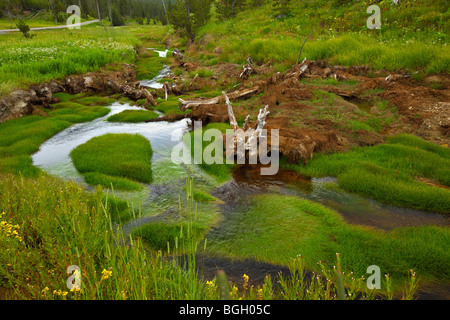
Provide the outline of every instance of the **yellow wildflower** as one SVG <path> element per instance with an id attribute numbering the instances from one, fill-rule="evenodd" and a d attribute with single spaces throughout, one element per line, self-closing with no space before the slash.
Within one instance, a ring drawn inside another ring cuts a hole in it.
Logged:
<path id="1" fill-rule="evenodd" d="M 257 300 L 262 300 L 263 298 L 263 290 L 264 289 L 260 288 L 257 290 Z"/>
<path id="2" fill-rule="evenodd" d="M 109 271 L 105 269 L 103 269 L 102 274 L 101 282 L 103 280 L 105 280 L 112 276 L 112 271 Z"/>
<path id="3" fill-rule="evenodd" d="M 243 276 L 244 282 L 243 287 L 245 292 L 248 288 L 249 276 L 245 274 Z"/>

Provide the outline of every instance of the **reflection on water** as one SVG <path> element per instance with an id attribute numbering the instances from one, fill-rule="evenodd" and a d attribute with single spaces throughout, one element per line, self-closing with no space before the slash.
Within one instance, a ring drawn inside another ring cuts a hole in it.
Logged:
<path id="1" fill-rule="evenodd" d="M 363 197 L 356 194 L 345 192 L 337 187 L 337 180 L 331 177 L 323 178 L 305 178 L 294 172 L 280 170 L 276 176 L 261 176 L 257 167 L 240 166 L 234 173 L 233 178 L 230 182 L 214 191 L 214 195 L 226 203 L 222 211 L 225 215 L 229 212 L 235 210 L 241 205 L 245 206 L 247 196 L 268 193 L 274 193 L 282 195 L 301 197 L 321 204 L 340 213 L 348 223 L 370 226 L 388 230 L 399 227 L 426 225 L 434 225 L 449 226 L 449 219 L 448 215 L 386 205 L 372 199 Z"/>

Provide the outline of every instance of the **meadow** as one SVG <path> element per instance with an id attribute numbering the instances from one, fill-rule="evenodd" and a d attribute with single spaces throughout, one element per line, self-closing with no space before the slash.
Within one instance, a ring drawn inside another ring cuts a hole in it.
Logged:
<path id="1" fill-rule="evenodd" d="M 375 299 L 374 291 L 368 291 L 362 275 L 375 260 L 387 274 L 383 279 L 383 290 L 376 292 L 377 297 L 413 299 L 419 278 L 427 284 L 437 280 L 449 281 L 449 273 L 441 267 L 449 261 L 448 248 L 450 241 L 448 229 L 436 226 L 400 228 L 390 232 L 346 224 L 338 213 L 316 203 L 292 197 L 269 195 L 248 197 L 248 206 L 228 216 L 224 234 L 229 236 L 206 239 L 208 233 L 223 217 L 218 218 L 217 204 L 221 202 L 203 188 L 194 188 L 193 181 L 187 178 L 186 189 L 171 205 L 177 220 L 152 223 L 135 230 L 124 239 L 120 222 L 142 215 L 136 204 L 115 197 L 114 190 L 142 191 L 142 183 L 152 183 L 151 147 L 147 139 L 133 135 L 102 135 L 73 150 L 72 157 L 75 166 L 91 186 L 98 186 L 95 192 L 87 192 L 83 186 L 51 177 L 32 165 L 31 156 L 46 139 L 78 122 L 87 122 L 106 115 L 109 112 L 104 106 L 116 99 L 82 94 L 74 96 L 57 94 L 62 101 L 46 111 L 49 117 L 31 116 L 9 121 L 0 125 L 0 291 L 11 299 L 219 299 L 224 296 L 232 299 Z M 33 40 L 23 40 L 17 35 L 0 36 L 0 96 L 29 84 L 60 78 L 69 74 L 97 71 L 111 63 L 136 63 L 138 79 L 153 78 L 161 69 L 165 60 L 145 48 L 154 46 L 155 41 L 166 41 L 171 27 L 150 27 L 130 26 L 106 32 L 102 27 L 90 27 L 80 31 L 41 32 Z M 448 213 L 450 210 L 449 189 L 430 187 L 416 180 L 420 177 L 448 186 L 449 150 L 408 135 L 391 137 L 386 145 L 360 148 L 342 154 L 316 155 L 307 167 L 283 163 L 283 166 L 310 177 L 337 176 L 340 188 L 395 205 Z M 319 21 L 342 9 L 341 21 L 359 21 L 354 17 L 350 20 L 342 8 L 335 10 L 331 3 L 318 9 L 313 17 L 307 7 L 320 2 L 309 1 L 294 9 L 297 18 L 290 17 L 282 21 L 271 17 L 267 5 L 221 23 L 213 21 L 201 29 L 195 43 L 201 51 L 193 53 L 208 65 L 219 61 L 243 62 L 249 53 L 256 62 L 272 59 L 280 70 L 295 62 L 303 37 L 310 33 Z M 448 71 L 448 48 L 436 37 L 448 26 L 438 12 L 439 29 L 413 35 L 403 30 L 403 39 L 395 28 L 381 30 L 393 40 L 377 39 L 377 35 L 353 30 L 357 23 L 346 26 L 344 32 L 324 29 L 303 50 L 309 58 L 326 58 L 338 64 L 368 64 L 375 68 L 416 69 L 426 73 Z M 248 275 L 242 275 L 242 285 L 230 284 L 221 272 L 214 279 L 205 279 L 194 270 L 202 262 L 197 260 L 197 253 L 227 256 L 229 259 L 249 258 L 290 267 L 290 274 L 274 278 L 267 276 L 263 283 L 250 285 Z M 215 186 L 231 180 L 234 165 L 200 165 L 200 168 L 215 180 Z M 66 289 L 67 265 L 79 265 L 82 271 L 82 288 L 73 290 Z M 124 112 L 109 119 L 109 121 L 141 122 L 155 116 L 151 111 Z M 167 115 L 179 113 L 177 97 L 159 103 L 155 109 Z M 208 124 L 203 130 L 214 128 L 223 131 L 230 128 L 228 124 Z M 200 53 L 220 46 L 223 51 L 217 54 Z M 201 68 L 200 77 L 211 77 L 211 71 Z M 180 259 L 186 254 L 189 268 L 187 270 Z M 194 133 L 189 133 L 183 139 L 194 142 Z M 203 96 L 217 93 L 205 90 L 197 92 Z M 325 22 L 335 28 L 339 24 L 332 19 Z M 377 131 L 378 127 L 372 124 L 364 124 Z M 406 51 L 402 44 L 411 41 Z M 397 21 L 409 21 L 409 15 Z M 136 61 L 136 47 L 141 57 Z"/>
<path id="2" fill-rule="evenodd" d="M 330 267 L 329 262 L 334 260 L 336 252 L 340 254 L 342 270 L 346 272 L 353 272 L 355 277 L 364 276 L 367 268 L 374 261 L 387 274 L 392 277 L 396 288 L 407 278 L 410 268 L 420 275 L 423 282 L 432 281 L 449 281 L 449 275 L 441 267 L 442 261 L 449 261 L 450 257 L 446 249 L 450 244 L 450 234 L 445 227 L 426 226 L 394 229 L 388 232 L 363 226 L 350 225 L 336 212 L 316 203 L 295 197 L 265 194 L 250 197 L 246 203 L 241 205 L 240 209 L 227 215 L 227 220 L 220 231 L 209 236 L 207 252 L 213 255 L 224 255 L 237 259 L 250 258 L 268 263 L 285 265 L 294 256 L 301 255 L 305 268 L 319 273 L 321 267 L 316 261 L 323 261 L 323 265 Z"/>
<path id="3" fill-rule="evenodd" d="M 287 17 L 281 18 L 274 17 L 270 1 L 255 8 L 238 13 L 236 17 L 223 21 L 213 20 L 199 30 L 195 42 L 198 47 L 197 58 L 210 65 L 223 61 L 244 64 L 249 55 L 256 63 L 264 63 L 272 59 L 274 65 L 279 71 L 286 70 L 297 61 L 299 52 L 306 37 L 312 33 L 312 38 L 305 44 L 301 59 L 325 59 L 336 65 L 368 65 L 374 69 L 391 71 L 398 70 L 419 71 L 419 75 L 431 73 L 448 72 L 450 68 L 450 49 L 447 45 L 450 28 L 448 5 L 443 1 L 420 0 L 416 1 L 402 1 L 400 5 L 393 5 L 391 1 L 382 1 L 377 3 L 381 10 L 382 30 L 368 30 L 365 22 L 370 15 L 365 12 L 372 1 L 353 1 L 346 3 L 338 1 L 320 1 L 316 0 L 302 1 L 293 0 L 291 6 L 291 13 Z M 217 54 L 211 53 L 216 49 Z"/>
<path id="4" fill-rule="evenodd" d="M 98 71 L 112 63 L 134 63 L 136 55 L 135 47 L 138 43 L 138 39 L 123 29 L 105 29 L 99 26 L 93 26 L 77 30 L 61 30 L 39 31 L 33 39 L 25 39 L 19 32 L 0 36 L 0 45 L 2 49 L 0 53 L 0 96 L 6 95 L 15 89 L 25 88 L 31 84 L 40 83 L 55 79 L 61 79 L 68 75 L 81 74 L 91 71 Z"/>

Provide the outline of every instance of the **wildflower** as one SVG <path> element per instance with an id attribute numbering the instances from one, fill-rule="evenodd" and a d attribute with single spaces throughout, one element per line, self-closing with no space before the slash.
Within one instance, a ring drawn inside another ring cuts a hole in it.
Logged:
<path id="1" fill-rule="evenodd" d="M 124 289 L 121 293 L 122 293 L 122 296 L 124 300 L 127 300 L 128 296 L 127 297 L 127 293 Z"/>
<path id="2" fill-rule="evenodd" d="M 243 276 L 244 282 L 244 286 L 243 284 L 244 290 L 245 292 L 248 288 L 249 276 L 245 274 Z"/>
<path id="3" fill-rule="evenodd" d="M 45 287 L 41 292 L 44 294 L 48 291 L 51 290 L 47 287 Z"/>
<path id="4" fill-rule="evenodd" d="M 238 289 L 234 284 L 231 289 L 230 295 L 233 300 L 236 296 L 237 298 Z"/>
<path id="5" fill-rule="evenodd" d="M 257 291 L 257 300 L 262 300 L 263 296 L 263 289 L 261 288 L 260 287 Z"/>
<path id="6" fill-rule="evenodd" d="M 105 269 L 103 269 L 102 274 L 102 276 L 101 281 L 105 280 L 112 276 L 112 271 L 109 271 Z"/>

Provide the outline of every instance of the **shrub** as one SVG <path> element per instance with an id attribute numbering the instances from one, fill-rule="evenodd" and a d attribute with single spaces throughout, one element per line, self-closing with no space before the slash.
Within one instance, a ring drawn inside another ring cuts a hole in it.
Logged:
<path id="1" fill-rule="evenodd" d="M 26 39 L 30 39 L 34 37 L 36 35 L 34 34 L 29 34 L 30 29 L 29 25 L 26 24 L 24 20 L 20 19 L 16 25 L 17 27 Z"/>

